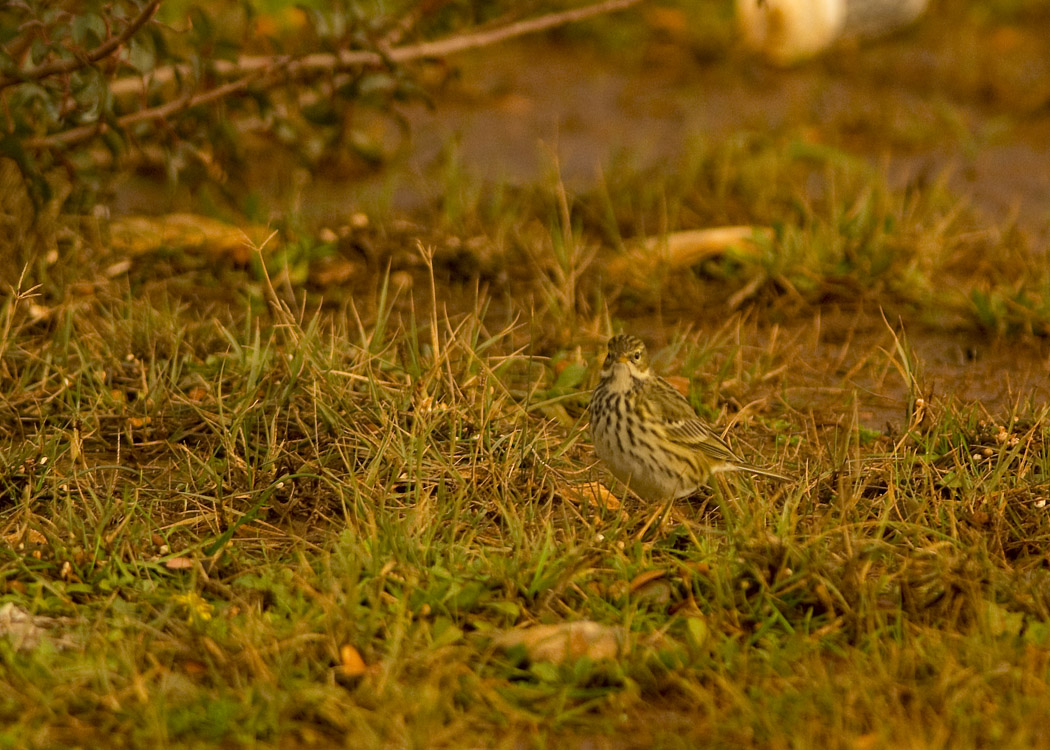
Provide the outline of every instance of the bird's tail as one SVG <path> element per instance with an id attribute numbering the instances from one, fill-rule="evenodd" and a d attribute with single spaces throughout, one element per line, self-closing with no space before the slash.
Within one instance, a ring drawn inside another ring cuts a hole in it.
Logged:
<path id="1" fill-rule="evenodd" d="M 791 478 L 768 469 L 745 463 L 738 463 L 734 464 L 725 464 L 713 469 L 711 473 L 719 473 L 729 471 L 744 471 L 753 474 L 757 474 L 781 481 L 788 482 Z"/>

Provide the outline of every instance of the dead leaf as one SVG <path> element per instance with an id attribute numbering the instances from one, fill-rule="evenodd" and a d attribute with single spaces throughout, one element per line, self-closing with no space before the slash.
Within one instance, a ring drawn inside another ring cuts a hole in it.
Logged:
<path id="1" fill-rule="evenodd" d="M 40 531 L 30 528 L 23 532 L 17 531 L 3 537 L 4 541 L 11 547 L 23 550 L 26 545 L 35 546 L 47 545 L 47 539 Z"/>
<path id="2" fill-rule="evenodd" d="M 192 214 L 170 214 L 161 216 L 140 216 L 134 215 L 115 218 L 109 225 L 110 245 L 114 250 L 136 257 L 161 249 L 198 250 L 215 257 L 227 257 L 237 264 L 243 265 L 248 262 L 254 251 L 253 247 L 261 246 L 270 232 L 266 228 L 255 225 L 239 227 L 206 217 Z"/>
<path id="3" fill-rule="evenodd" d="M 689 378 L 682 376 L 671 375 L 663 378 L 684 396 L 689 397 L 691 382 Z"/>
<path id="4" fill-rule="evenodd" d="M 185 557 L 174 557 L 165 561 L 165 567 L 172 570 L 179 570 L 190 569 L 194 567 L 195 563 L 193 559 Z"/>
<path id="5" fill-rule="evenodd" d="M 184 659 L 181 664 L 184 672 L 188 675 L 196 677 L 206 674 L 207 670 L 207 666 L 202 662 L 192 659 Z"/>
<path id="6" fill-rule="evenodd" d="M 349 644 L 344 644 L 340 649 L 340 668 L 344 676 L 351 677 L 355 677 L 364 674 L 368 671 L 368 667 L 358 651 L 355 647 Z"/>
<path id="7" fill-rule="evenodd" d="M 14 603 L 8 602 L 0 606 L 0 637 L 8 637 L 16 650 L 34 650 L 42 641 L 47 640 L 60 649 L 71 648 L 76 644 L 69 638 L 63 635 L 52 636 L 50 631 L 66 626 L 73 622 L 71 618 L 58 618 L 32 615 Z"/>
<path id="8" fill-rule="evenodd" d="M 629 591 L 634 592 L 644 587 L 648 584 L 654 581 L 665 577 L 666 571 L 657 569 L 644 572 L 638 575 L 630 582 Z"/>
<path id="9" fill-rule="evenodd" d="M 626 638 L 622 628 L 603 625 L 590 620 L 548 625 L 539 625 L 504 632 L 494 639 L 494 645 L 505 650 L 517 647 L 523 647 L 530 661 L 561 663 L 586 657 L 592 660 L 615 659 L 621 654 Z"/>
<path id="10" fill-rule="evenodd" d="M 672 271 L 683 271 L 704 260 L 722 256 L 732 251 L 739 257 L 758 259 L 761 246 L 758 240 L 769 243 L 774 237 L 773 230 L 767 227 L 751 226 L 727 226 L 677 232 L 661 236 L 647 238 L 632 250 L 614 259 L 608 264 L 607 273 L 611 279 L 628 286 L 638 287 L 650 281 L 654 272 L 661 270 Z"/>
<path id="11" fill-rule="evenodd" d="M 594 504 L 606 510 L 615 511 L 621 509 L 622 501 L 599 481 L 592 481 L 576 485 L 568 485 L 560 488 L 561 495 L 571 502 L 578 505 L 587 504 Z"/>
<path id="12" fill-rule="evenodd" d="M 671 582 L 666 579 L 666 571 L 660 570 L 652 570 L 637 576 L 630 582 L 629 589 L 633 598 L 637 601 L 646 602 L 649 607 L 663 607 L 670 603 L 673 592 Z"/>

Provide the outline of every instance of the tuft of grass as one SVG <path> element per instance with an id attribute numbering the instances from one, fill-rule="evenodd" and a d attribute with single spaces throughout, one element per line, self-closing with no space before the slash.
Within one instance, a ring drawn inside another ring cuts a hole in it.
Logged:
<path id="1" fill-rule="evenodd" d="M 433 252 L 421 246 L 422 280 L 407 297 L 384 280 L 338 313 L 310 312 L 286 300 L 264 263 L 243 271 L 244 284 L 259 284 L 267 307 L 221 320 L 188 305 L 147 303 L 120 286 L 34 323 L 28 292 L 12 297 L 3 307 L 0 517 L 0 599 L 37 616 L 44 640 L 25 651 L 0 638 L 3 741 L 44 746 L 76 741 L 274 747 L 291 743 L 437 747 L 528 738 L 569 746 L 616 734 L 635 744 L 776 744 L 790 735 L 801 745 L 951 740 L 954 746 L 1038 743 L 1049 715 L 1033 686 L 1047 681 L 1050 610 L 1042 552 L 1050 538 L 1045 502 L 1050 446 L 1045 408 L 1023 404 L 995 417 L 950 399 L 930 404 L 926 419 L 870 441 L 788 405 L 780 395 L 799 356 L 797 339 L 776 335 L 760 347 L 741 318 L 708 336 L 686 332 L 656 357 L 661 370 L 689 372 L 698 406 L 795 480 L 783 486 L 740 478 L 659 514 L 627 497 L 621 510 L 591 504 L 571 490 L 595 474 L 586 440 L 574 422 L 583 416 L 589 361 L 564 333 L 547 334 L 559 349 L 552 357 L 535 351 L 531 327 L 493 311 L 482 294 L 466 313 L 443 308 Z M 625 629 L 622 657 L 555 664 L 492 648 L 493 637 L 508 628 L 586 619 Z M 915 353 L 899 338 L 877 365 L 921 386 Z M 563 301 L 550 297 L 539 316 L 560 319 Z M 584 330 L 600 327 L 593 312 L 577 309 Z M 348 671 L 346 649 L 359 653 L 364 671 Z"/>
<path id="2" fill-rule="evenodd" d="M 248 263 L 176 247 L 120 259 L 81 232 L 38 227 L 33 246 L 61 248 L 60 263 L 40 253 L 0 305 L 0 603 L 32 616 L 32 627 L 0 635 L 0 746 L 37 747 L 114 744 L 177 747 L 595 747 L 753 747 L 1045 746 L 1049 743 L 1050 593 L 1045 554 L 1050 538 L 1050 419 L 1037 391 L 970 402 L 943 386 L 947 354 L 988 331 L 1009 339 L 1011 368 L 1046 335 L 1046 272 L 1017 231 L 984 225 L 941 175 L 899 187 L 832 136 L 789 130 L 695 143 L 665 170 L 607 169 L 597 190 L 572 193 L 556 169 L 538 186 L 489 185 L 472 179 L 452 147 L 418 214 L 392 217 L 379 207 L 316 230 L 292 212 L 279 236 Z M 602 338 L 622 328 L 645 336 L 661 373 L 683 377 L 692 402 L 744 455 L 793 477 L 785 485 L 738 476 L 667 508 L 646 507 L 596 467 L 584 427 Z M 773 228 L 754 255 L 730 249 L 685 269 L 660 268 L 631 289 L 604 276 L 607 262 L 645 236 L 736 223 Z M 584 620 L 619 629 L 625 642 L 617 658 L 548 662 L 495 646 L 503 631 Z M 664 13 L 662 34 L 694 34 L 693 54 L 726 49 L 726 17 L 695 33 Z M 987 16 L 996 23 L 1040 16 L 1036 3 L 1002 1 Z M 952 90 L 978 88 L 991 73 L 963 67 Z M 977 358 L 956 369 L 982 369 L 997 385 L 1005 377 Z M 940 119 L 965 139 L 958 113 L 947 105 Z M 956 336 L 925 341 L 921 322 Z M 607 482 L 619 505 L 593 491 L 593 479 Z"/>

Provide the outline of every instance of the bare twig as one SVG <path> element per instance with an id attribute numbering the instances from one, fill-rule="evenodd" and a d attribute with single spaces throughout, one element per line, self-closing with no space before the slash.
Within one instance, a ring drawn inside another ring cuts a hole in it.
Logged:
<path id="1" fill-rule="evenodd" d="M 188 94 L 168 103 L 129 113 L 117 118 L 117 125 L 122 128 L 137 122 L 162 119 L 189 108 L 217 100 L 246 87 L 258 79 L 280 76 L 283 81 L 305 78 L 322 73 L 358 67 L 383 65 L 388 60 L 397 64 L 430 57 L 438 57 L 494 44 L 516 37 L 545 30 L 629 7 L 642 0 L 606 0 L 569 11 L 549 14 L 480 32 L 458 35 L 435 41 L 392 48 L 386 58 L 372 51 L 350 51 L 337 54 L 315 54 L 296 59 L 286 57 L 245 57 L 234 63 L 217 60 L 212 71 L 221 77 L 240 75 L 236 80 L 198 94 Z M 28 139 L 24 146 L 35 149 L 74 145 L 108 131 L 111 126 L 103 121 L 44 136 Z M 142 78 L 137 77 L 118 80 L 110 86 L 110 92 L 115 96 L 142 88 Z M 172 66 L 152 73 L 152 81 L 163 83 L 174 78 L 177 73 L 189 73 L 186 67 Z"/>
<path id="2" fill-rule="evenodd" d="M 162 0 L 152 0 L 124 29 L 119 35 L 111 37 L 94 49 L 70 59 L 40 65 L 25 71 L 19 71 L 16 75 L 0 76 L 0 90 L 10 86 L 29 81 L 34 81 L 53 76 L 71 73 L 107 57 L 119 48 L 144 25 L 152 18 Z"/>
<path id="3" fill-rule="evenodd" d="M 628 8 L 641 0 L 606 0 L 601 2 L 571 10 L 548 14 L 484 31 L 454 36 L 432 42 L 392 49 L 390 55 L 393 62 L 403 62 L 430 57 L 438 57 L 494 44 L 513 38 L 551 29 L 560 26 Z"/>
<path id="4" fill-rule="evenodd" d="M 403 63 L 433 57 L 439 57 L 491 45 L 517 37 L 542 31 L 628 8 L 642 0 L 605 0 L 584 7 L 545 15 L 477 32 L 456 35 L 435 41 L 392 48 L 385 57 L 377 52 L 361 50 L 307 55 L 285 64 L 285 75 L 291 79 L 299 79 L 329 72 L 369 66 L 383 66 L 386 62 Z M 283 64 L 283 59 L 266 56 L 245 56 L 235 62 L 216 61 L 211 69 L 212 73 L 220 77 L 233 77 L 254 71 L 267 70 Z M 150 77 L 154 84 L 163 85 L 175 79 L 177 75 L 189 75 L 189 66 L 170 66 L 153 72 Z M 142 83 L 139 77 L 116 80 L 110 87 L 111 94 L 119 96 L 140 90 Z"/>
<path id="5" fill-rule="evenodd" d="M 165 104 L 127 114 L 117 119 L 117 124 L 122 128 L 137 122 L 149 120 L 163 119 L 180 111 L 216 100 L 247 87 L 252 81 L 260 77 L 264 72 L 260 71 L 251 73 L 241 78 L 197 95 L 187 95 Z M 71 145 L 89 139 L 110 129 L 106 122 L 75 128 L 48 136 L 29 139 L 25 142 L 26 148 L 46 148 Z"/>

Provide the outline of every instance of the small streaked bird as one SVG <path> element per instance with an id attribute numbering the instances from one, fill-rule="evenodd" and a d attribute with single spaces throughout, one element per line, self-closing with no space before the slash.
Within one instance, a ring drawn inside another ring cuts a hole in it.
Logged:
<path id="1" fill-rule="evenodd" d="M 590 428 L 596 452 L 616 477 L 645 500 L 667 500 L 688 496 L 706 484 L 712 474 L 729 471 L 745 471 L 787 481 L 787 477 L 753 465 L 740 458 L 719 435 L 698 416 L 688 401 L 668 382 L 651 371 L 644 342 L 633 336 L 621 334 L 610 339 L 600 381 L 594 391 L 590 405 Z"/>

